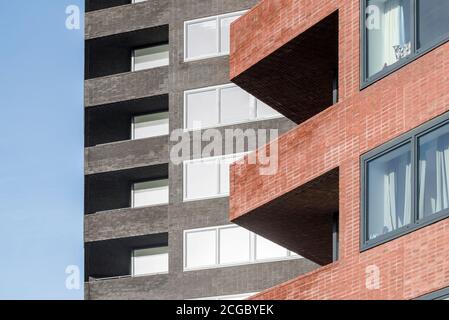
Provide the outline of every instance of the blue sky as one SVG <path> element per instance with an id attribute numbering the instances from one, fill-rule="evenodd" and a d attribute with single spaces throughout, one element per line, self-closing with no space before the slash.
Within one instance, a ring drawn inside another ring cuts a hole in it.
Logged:
<path id="1" fill-rule="evenodd" d="M 83 95 L 83 28 L 69 31 L 64 24 L 67 17 L 65 10 L 68 5 L 78 5 L 83 13 L 83 0 L 24 0 L 20 1 L 0 1 L 0 38 L 2 42 L 0 53 L 0 217 L 0 299 L 79 299 L 83 297 L 82 287 L 78 290 L 67 290 L 65 268 L 70 265 L 79 266 L 82 278 L 83 266 Z"/>

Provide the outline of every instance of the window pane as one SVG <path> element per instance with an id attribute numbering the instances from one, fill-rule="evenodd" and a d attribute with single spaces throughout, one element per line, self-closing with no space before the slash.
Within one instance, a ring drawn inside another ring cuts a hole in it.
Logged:
<path id="1" fill-rule="evenodd" d="M 220 259 L 219 264 L 227 264 L 249 262 L 250 260 L 250 235 L 249 231 L 239 227 L 232 227 L 230 228 L 226 228 L 219 230 L 220 234 Z"/>
<path id="2" fill-rule="evenodd" d="M 185 162 L 186 175 L 185 192 L 185 198 L 188 200 L 200 199 L 219 195 L 219 162 L 216 160 L 209 161 L 206 160 L 202 161 Z"/>
<path id="3" fill-rule="evenodd" d="M 221 31 L 220 29 L 221 34 L 220 41 L 220 49 L 221 53 L 229 53 L 230 49 L 230 27 L 231 23 L 240 17 L 240 15 L 236 16 L 222 18 L 220 19 L 220 23 Z"/>
<path id="4" fill-rule="evenodd" d="M 186 30 L 187 34 L 186 57 L 191 58 L 201 57 L 218 53 L 217 45 L 218 41 L 217 22 L 215 18 L 208 21 L 187 24 Z"/>
<path id="5" fill-rule="evenodd" d="M 132 135 L 133 139 L 139 139 L 151 137 L 164 135 L 168 135 L 169 131 L 169 125 L 168 112 L 163 112 L 161 113 L 157 113 L 139 116 L 134 117 L 133 122 L 133 133 Z"/>
<path id="6" fill-rule="evenodd" d="M 449 209 L 449 125 L 446 125 L 424 136 L 419 139 L 419 169 L 418 177 L 419 183 L 419 218 L 424 218 L 440 212 Z"/>
<path id="7" fill-rule="evenodd" d="M 431 46 L 433 44 L 449 33 L 449 0 L 418 0 L 418 46 L 419 48 Z"/>
<path id="8" fill-rule="evenodd" d="M 169 201 L 169 195 L 168 180 L 157 180 L 155 181 L 151 181 L 139 183 L 135 183 L 133 186 L 133 191 L 132 193 L 133 199 L 132 203 L 134 208 L 148 206 L 152 205 L 167 204 Z"/>
<path id="9" fill-rule="evenodd" d="M 187 233 L 186 236 L 186 268 L 193 268 L 211 266 L 216 264 L 216 230 L 209 230 L 207 231 L 202 231 Z"/>
<path id="10" fill-rule="evenodd" d="M 231 87 L 220 89 L 221 95 L 221 124 L 227 124 L 235 122 L 244 121 L 248 121 L 250 117 L 250 96 L 247 92 L 236 86 Z"/>
<path id="11" fill-rule="evenodd" d="M 164 44 L 166 45 L 155 46 L 139 49 L 134 50 L 134 62 L 133 71 L 137 71 L 147 69 L 154 68 L 162 66 L 167 66 L 169 63 L 169 44 Z"/>
<path id="12" fill-rule="evenodd" d="M 410 144 L 406 144 L 368 163 L 367 175 L 368 179 L 367 205 L 367 215 L 368 231 L 367 240 L 371 240 L 407 225 L 411 223 L 411 197 L 412 193 L 411 168 L 411 148 Z"/>
<path id="13" fill-rule="evenodd" d="M 157 248 L 152 248 L 148 249 L 134 250 L 133 255 L 133 276 L 137 276 L 142 275 L 160 273 L 164 273 L 168 272 L 168 247 L 161 247 Z"/>
<path id="14" fill-rule="evenodd" d="M 278 116 L 281 116 L 281 114 L 263 102 L 259 100 L 257 100 L 257 117 L 260 118 L 266 118 Z"/>
<path id="15" fill-rule="evenodd" d="M 288 253 L 288 251 L 284 248 L 274 243 L 269 240 L 257 235 L 256 238 L 256 260 L 260 260 L 273 259 L 287 257 Z"/>
<path id="16" fill-rule="evenodd" d="M 245 156 L 243 155 L 234 155 L 221 160 L 220 161 L 220 194 L 223 195 L 229 195 L 230 185 L 230 176 L 229 178 L 230 172 L 230 165 L 235 162 L 243 158 Z"/>
<path id="17" fill-rule="evenodd" d="M 385 68 L 394 64 L 403 58 L 411 54 L 411 38 L 410 31 L 411 27 L 410 10 L 410 0 L 368 0 L 366 10 L 367 48 L 365 48 L 367 56 L 367 66 L 368 76 L 372 76 Z"/>
<path id="18" fill-rule="evenodd" d="M 215 89 L 210 90 L 186 94 L 186 121 L 188 129 L 197 129 L 206 127 L 215 126 L 219 123 L 219 115 L 217 95 L 217 90 Z"/>

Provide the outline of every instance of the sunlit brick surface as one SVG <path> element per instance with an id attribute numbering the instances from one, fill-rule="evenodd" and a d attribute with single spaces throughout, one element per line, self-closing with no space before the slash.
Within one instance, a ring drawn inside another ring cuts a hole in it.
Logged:
<path id="1" fill-rule="evenodd" d="M 237 76 L 282 45 L 334 11 L 339 9 L 339 102 L 279 138 L 279 170 L 275 176 L 260 176 L 256 165 L 234 165 L 231 175 L 230 219 L 234 220 L 336 167 L 340 169 L 340 261 L 276 287 L 255 297 L 262 299 L 410 299 L 449 286 L 449 220 L 444 220 L 360 254 L 360 155 L 404 133 L 449 110 L 449 43 L 441 46 L 367 88 L 360 91 L 359 53 L 360 45 L 360 2 L 355 0 L 336 1 L 276 0 L 265 0 L 244 17 L 233 24 L 232 33 L 231 77 Z M 378 266 L 380 273 L 380 289 L 368 289 L 366 270 L 371 265 Z"/>

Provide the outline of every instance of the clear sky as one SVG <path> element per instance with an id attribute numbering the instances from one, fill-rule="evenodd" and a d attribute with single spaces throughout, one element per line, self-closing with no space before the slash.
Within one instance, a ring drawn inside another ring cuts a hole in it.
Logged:
<path id="1" fill-rule="evenodd" d="M 23 0 L 18 1 L 0 1 L 0 229 L 0 299 L 81 299 L 83 295 L 82 283 L 83 261 L 83 98 L 83 26 L 78 30 L 66 29 L 66 6 L 78 5 L 83 16 L 84 0 Z M 66 289 L 66 268 L 70 265 L 79 266 L 81 273 L 81 288 L 72 290 Z"/>

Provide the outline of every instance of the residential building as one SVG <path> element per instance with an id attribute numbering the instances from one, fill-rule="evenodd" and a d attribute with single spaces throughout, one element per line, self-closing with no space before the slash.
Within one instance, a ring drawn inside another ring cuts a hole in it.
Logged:
<path id="1" fill-rule="evenodd" d="M 256 295 L 253 299 L 447 299 L 449 284 L 449 101 L 449 2 L 442 0 L 365 0 L 293 1 L 264 0 L 231 26 L 230 72 L 232 81 L 251 94 L 295 122 L 297 126 L 279 138 L 279 170 L 271 176 L 259 175 L 255 164 L 235 164 L 231 168 L 230 220 L 322 266 Z"/>
<path id="2" fill-rule="evenodd" d="M 241 129 L 239 136 L 243 137 L 245 129 L 275 129 L 282 133 L 292 130 L 295 124 L 229 81 L 230 24 L 259 2 L 255 0 L 86 0 L 85 29 L 86 68 L 85 75 L 85 299 L 241 299 L 317 268 L 316 264 L 258 235 L 229 222 L 229 165 L 254 149 L 246 142 L 244 150 L 235 149 L 214 153 L 204 159 L 199 151 L 180 163 L 171 162 L 171 152 L 181 141 L 170 139 L 170 133 L 180 131 L 195 139 L 209 128 L 215 128 L 222 134 L 228 129 Z"/>

